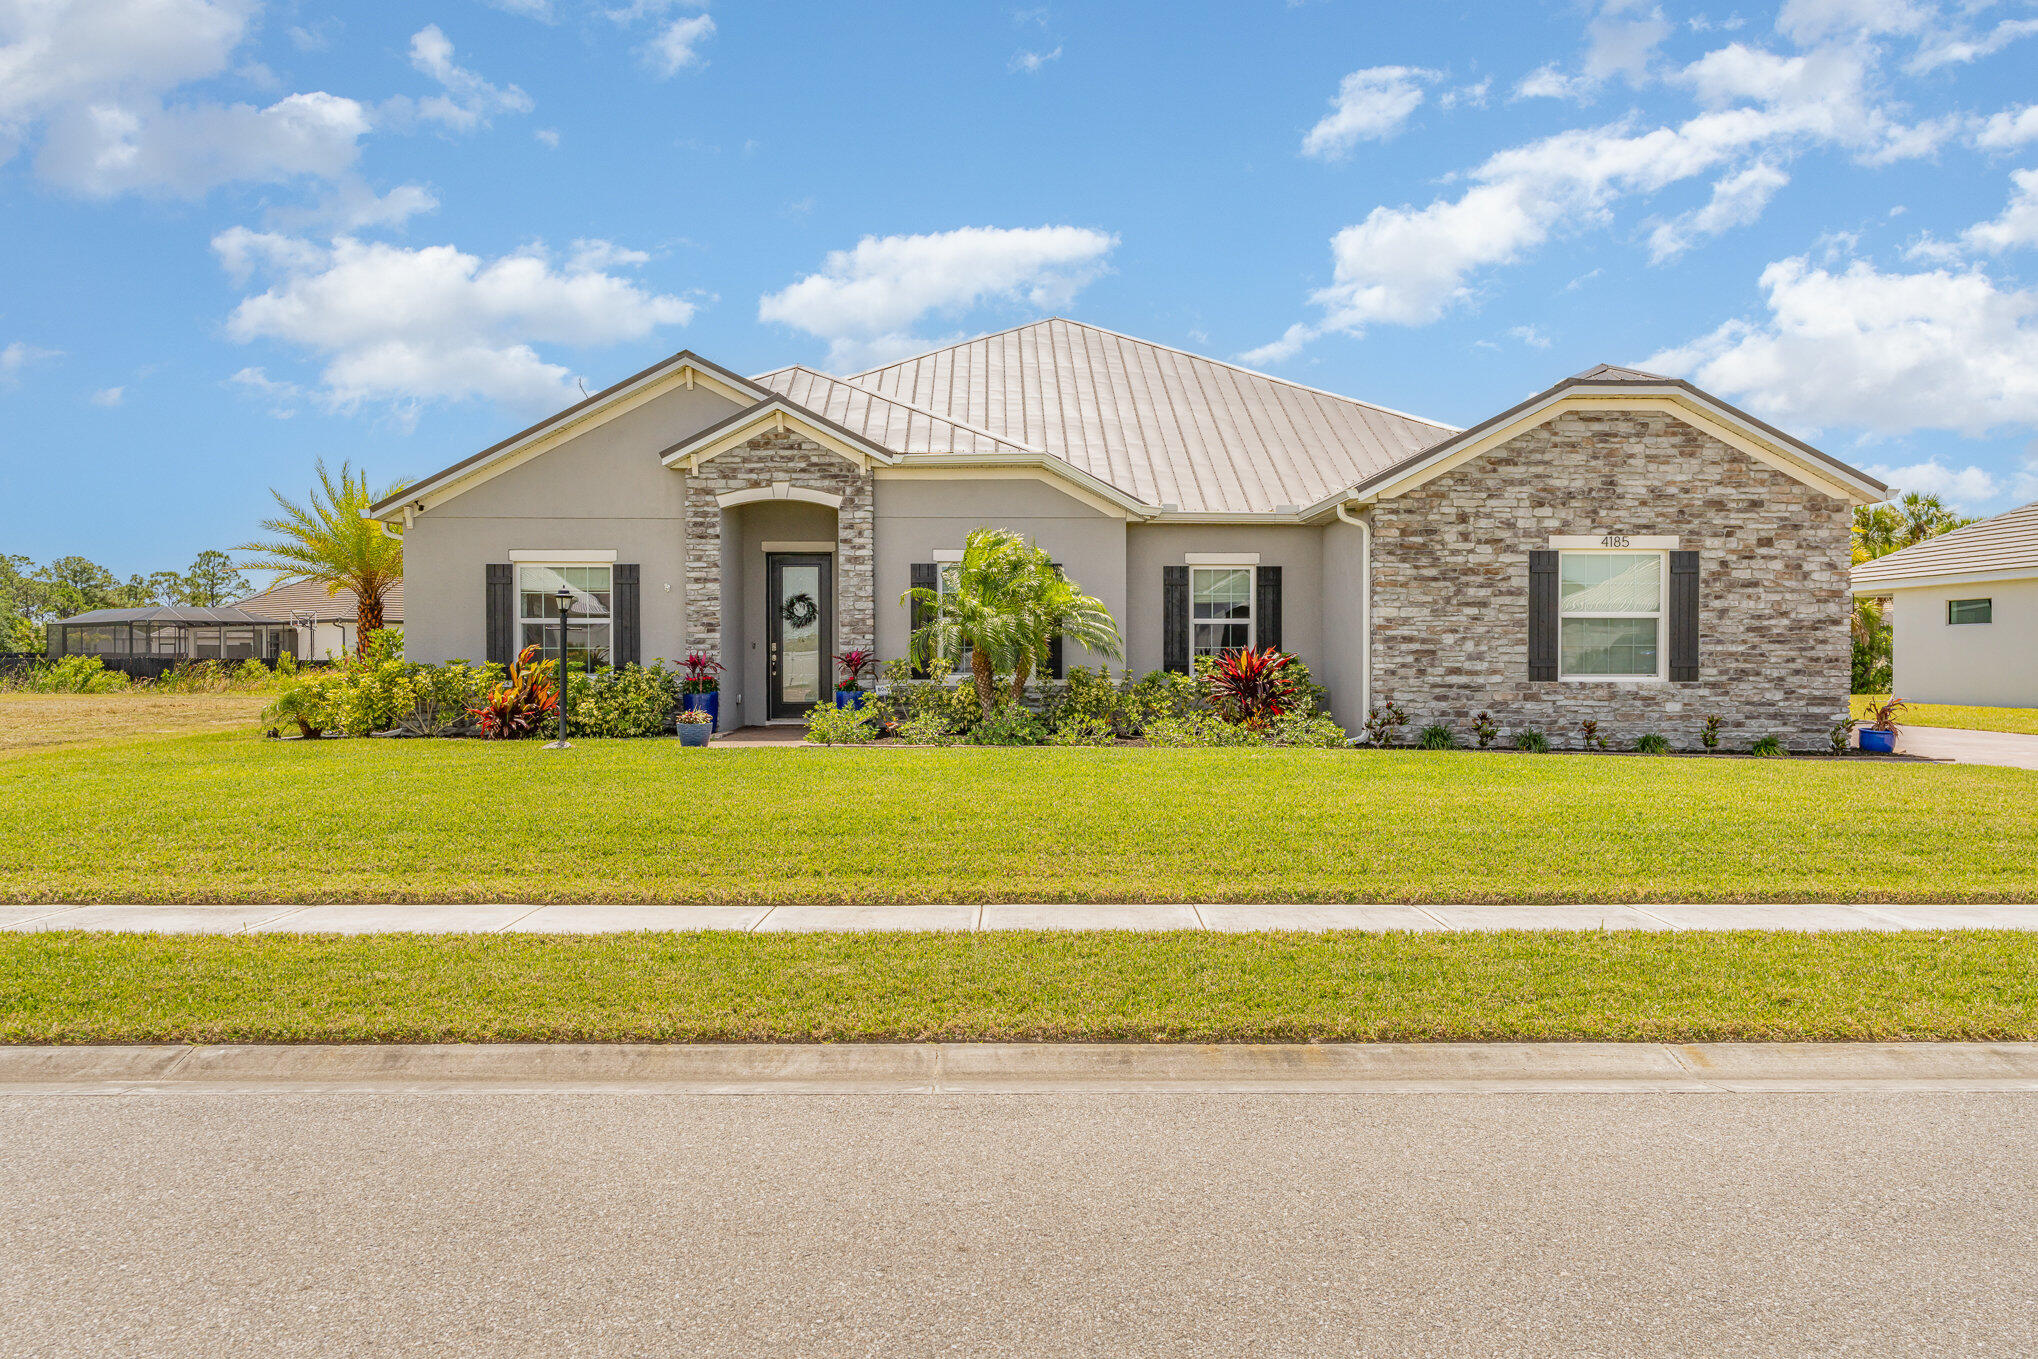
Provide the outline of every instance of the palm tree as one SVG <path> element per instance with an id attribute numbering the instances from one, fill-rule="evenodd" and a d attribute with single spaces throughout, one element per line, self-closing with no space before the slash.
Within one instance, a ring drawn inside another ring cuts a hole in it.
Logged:
<path id="1" fill-rule="evenodd" d="M 273 536 L 269 540 L 240 544 L 236 550 L 257 555 L 241 564 L 247 569 L 275 572 L 281 580 L 310 580 L 324 583 L 330 596 L 343 588 L 353 591 L 357 600 L 357 651 L 365 654 L 371 634 L 383 628 L 384 597 L 402 577 L 402 540 L 366 514 L 369 506 L 404 489 L 401 480 L 379 491 L 371 490 L 365 477 L 344 461 L 335 477 L 321 459 L 315 466 L 320 485 L 301 506 L 272 488 L 271 492 L 283 512 L 280 517 L 262 521 L 261 527 Z"/>
<path id="2" fill-rule="evenodd" d="M 912 634 L 912 658 L 925 669 L 952 666 L 966 649 L 979 705 L 988 717 L 997 703 L 996 682 L 1000 674 L 1012 676 L 1012 696 L 1019 697 L 1030 674 L 1045 664 L 1056 633 L 1115 660 L 1122 652 L 1118 628 L 1100 601 L 1083 594 L 1054 567 L 1047 554 L 1009 530 L 980 528 L 967 535 L 963 556 L 943 590 L 916 588 L 902 596 L 902 602 L 923 611 L 926 622 Z"/>

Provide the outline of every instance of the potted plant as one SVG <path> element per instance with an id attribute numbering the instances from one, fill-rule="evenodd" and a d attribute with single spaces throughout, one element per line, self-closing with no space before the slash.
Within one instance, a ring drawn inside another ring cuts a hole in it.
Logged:
<path id="1" fill-rule="evenodd" d="M 1867 715 L 1867 724 L 1861 731 L 1859 737 L 1860 748 L 1866 752 L 1894 754 L 1899 728 L 1893 717 L 1904 705 L 1906 701 L 1893 697 L 1886 703 L 1878 705 L 1871 703 Z"/>
<path id="2" fill-rule="evenodd" d="M 719 680 L 716 675 L 724 669 L 718 662 L 701 653 L 689 653 L 682 661 L 684 674 L 680 681 L 680 691 L 685 712 L 704 712 L 707 716 L 707 727 L 709 731 L 716 729 L 719 719 Z"/>
<path id="3" fill-rule="evenodd" d="M 682 747 L 703 747 L 708 744 L 712 730 L 712 717 L 706 709 L 689 709 L 678 715 L 676 730 Z"/>
<path id="4" fill-rule="evenodd" d="M 833 657 L 843 671 L 835 689 L 835 706 L 839 708 L 862 709 L 867 695 L 862 687 L 862 679 L 866 672 L 873 670 L 876 664 L 875 652 L 858 647 Z"/>

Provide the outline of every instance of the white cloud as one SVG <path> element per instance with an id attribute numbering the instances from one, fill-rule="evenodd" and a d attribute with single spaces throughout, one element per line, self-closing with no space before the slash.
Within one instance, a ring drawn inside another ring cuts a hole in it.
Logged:
<path id="1" fill-rule="evenodd" d="M 1258 347 L 1245 351 L 1238 355 L 1239 362 L 1253 366 L 1264 366 L 1277 364 L 1298 354 L 1317 333 L 1311 328 L 1301 322 L 1288 327 L 1281 337 Z"/>
<path id="2" fill-rule="evenodd" d="M 1962 240 L 1972 248 L 1993 253 L 2020 246 L 2038 246 L 2038 168 L 2012 171 L 2013 192 L 2009 203 L 1997 218 L 1974 225 L 1962 233 Z"/>
<path id="3" fill-rule="evenodd" d="M 1882 273 L 1864 261 L 1834 273 L 1796 257 L 1773 263 L 1760 275 L 1769 315 L 1759 321 L 1734 320 L 1686 345 L 1652 355 L 1641 367 L 1686 376 L 1785 425 L 1863 427 L 1885 435 L 1932 427 L 1979 435 L 2003 426 L 2038 426 L 2038 293 L 2001 288 L 1980 270 Z"/>
<path id="4" fill-rule="evenodd" d="M 1543 98 L 1582 101 L 1592 99 L 1606 82 L 1617 76 L 1636 88 L 1647 82 L 1656 48 L 1675 30 L 1654 5 L 1644 6 L 1640 0 L 1604 0 L 1586 28 L 1586 48 L 1577 73 L 1571 75 L 1554 62 L 1542 65 L 1515 85 L 1514 99 Z"/>
<path id="5" fill-rule="evenodd" d="M 1537 326 L 1530 324 L 1511 326 L 1507 332 L 1510 337 L 1520 340 L 1523 344 L 1536 349 L 1547 349 L 1552 346 L 1553 340 Z"/>
<path id="6" fill-rule="evenodd" d="M 1387 140 L 1399 131 L 1423 100 L 1423 86 L 1437 80 L 1439 72 L 1408 66 L 1381 66 L 1357 70 L 1343 77 L 1337 95 L 1330 101 L 1333 109 L 1307 132 L 1301 145 L 1302 154 L 1328 160 L 1342 159 L 1362 140 Z"/>
<path id="7" fill-rule="evenodd" d="M 1452 88 L 1441 93 L 1437 98 L 1439 108 L 1449 110 L 1462 104 L 1474 108 L 1485 108 L 1488 102 L 1492 82 L 1491 77 L 1485 77 L 1477 82 Z"/>
<path id="8" fill-rule="evenodd" d="M 2008 489 L 2008 485 L 1994 473 L 1977 466 L 1950 467 L 1935 457 L 1923 462 L 1900 466 L 1870 464 L 1863 469 L 1891 488 L 1893 498 L 1909 492 L 1936 495 L 1961 508 L 1978 507 L 1994 501 Z"/>
<path id="9" fill-rule="evenodd" d="M 112 386 L 95 391 L 89 399 L 92 404 L 104 408 L 120 407 L 124 400 L 125 386 Z"/>
<path id="10" fill-rule="evenodd" d="M 1686 251 L 1701 238 L 1717 235 L 1733 227 L 1747 225 L 1757 220 L 1775 194 L 1788 182 L 1788 175 L 1768 162 L 1758 161 L 1715 182 L 1707 204 L 1653 227 L 1648 243 L 1652 263 L 1662 263 Z"/>
<path id="11" fill-rule="evenodd" d="M 711 16 L 702 14 L 672 21 L 664 25 L 642 50 L 646 61 L 661 76 L 669 78 L 682 70 L 706 65 L 706 61 L 699 51 L 700 46 L 715 34 L 716 26 Z"/>
<path id="12" fill-rule="evenodd" d="M 1047 64 L 1059 59 L 1062 55 L 1064 49 L 1059 45 L 1046 52 L 1022 50 L 1015 54 L 1008 64 L 1008 72 L 1035 75 Z"/>
<path id="13" fill-rule="evenodd" d="M 417 402 L 478 397 L 528 409 L 567 404 L 577 395 L 566 368 L 539 357 L 535 343 L 595 346 L 641 338 L 662 326 L 683 324 L 695 314 L 692 302 L 660 294 L 574 258 L 559 265 L 538 248 L 486 261 L 448 245 L 410 249 L 342 237 L 327 245 L 236 229 L 215 239 L 215 248 L 228 270 L 254 270 L 276 279 L 266 291 L 243 299 L 228 319 L 227 334 L 236 341 L 277 340 L 324 360 L 317 397 L 328 408 L 347 410 L 366 402 Z"/>
<path id="14" fill-rule="evenodd" d="M 1976 36 L 1952 33 L 1939 35 L 1925 42 L 1905 68 L 1915 73 L 1927 72 L 1947 65 L 1968 63 L 1996 53 L 2011 43 L 2038 33 L 2038 19 L 2002 20 L 1987 33 Z"/>
<path id="15" fill-rule="evenodd" d="M 454 61 L 454 46 L 437 24 L 429 25 L 411 36 L 410 55 L 412 67 L 439 83 L 447 93 L 417 101 L 416 115 L 460 132 L 484 126 L 495 113 L 528 113 L 534 104 L 518 86 L 498 87 Z"/>
<path id="16" fill-rule="evenodd" d="M 1849 39 L 1887 34 L 1912 34 L 1927 28 L 1932 16 L 1928 9 L 1909 0 L 1786 0 L 1778 15 L 1776 30 L 1803 46 L 1834 39 Z"/>
<path id="17" fill-rule="evenodd" d="M 551 0 L 482 0 L 489 6 L 507 13 L 548 23 L 555 20 Z"/>
<path id="18" fill-rule="evenodd" d="M 2029 104 L 2019 109 L 2000 111 L 1990 116 L 1977 131 L 1974 140 L 1977 147 L 1989 150 L 2012 150 L 2026 143 L 2038 140 L 2038 104 Z"/>
<path id="19" fill-rule="evenodd" d="M 35 162 L 39 173 L 52 182 L 91 197 L 110 197 L 127 191 L 191 198 L 232 182 L 282 182 L 302 177 L 334 179 L 348 172 L 359 156 L 359 140 L 371 129 L 367 109 L 352 99 L 320 92 L 291 95 L 269 106 L 200 104 L 139 112 L 116 105 L 101 105 L 78 111 L 52 124 Z"/>
<path id="20" fill-rule="evenodd" d="M 1069 225 L 1029 228 L 964 228 L 933 234 L 862 238 L 853 249 L 829 252 L 821 270 L 759 300 L 759 319 L 784 324 L 829 341 L 831 365 L 845 371 L 923 347 L 911 328 L 929 314 L 955 316 L 986 303 L 1002 302 L 1051 311 L 1067 305 L 1082 288 L 1107 270 L 1107 256 L 1119 241 L 1113 234 Z"/>
<path id="21" fill-rule="evenodd" d="M 603 239 L 581 238 L 571 242 L 567 259 L 567 268 L 574 272 L 598 271 L 618 267 L 638 267 L 650 261 L 651 255 L 647 252 L 621 246 Z"/>
<path id="22" fill-rule="evenodd" d="M 59 357 L 62 351 L 35 346 L 22 341 L 14 341 L 0 348 L 0 386 L 13 386 L 19 382 L 21 374 L 33 363 Z"/>
<path id="23" fill-rule="evenodd" d="M 331 192 L 307 207 L 282 206 L 271 209 L 268 216 L 272 225 L 293 229 L 317 227 L 337 232 L 346 232 L 369 228 L 392 228 L 404 226 L 411 217 L 435 211 L 440 206 L 437 197 L 423 185 L 401 184 L 379 196 L 359 177 L 342 177 Z"/>
<path id="24" fill-rule="evenodd" d="M 556 149 L 561 143 L 561 133 L 556 129 L 536 129 L 533 134 L 535 139 L 549 149 Z"/>
<path id="25" fill-rule="evenodd" d="M 1512 93 L 1513 99 L 1550 98 L 1565 100 L 1584 100 L 1595 88 L 1581 77 L 1564 74 L 1555 63 L 1546 63 L 1518 81 Z"/>
<path id="26" fill-rule="evenodd" d="M 290 382 L 270 379 L 262 367 L 244 367 L 229 377 L 223 385 L 236 389 L 268 406 L 271 414 L 279 418 L 290 418 L 304 399 L 305 394 L 299 386 Z"/>

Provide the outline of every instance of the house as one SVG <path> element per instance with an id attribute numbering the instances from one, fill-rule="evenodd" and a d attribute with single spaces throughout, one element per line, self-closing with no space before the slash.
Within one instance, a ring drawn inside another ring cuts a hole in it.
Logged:
<path id="1" fill-rule="evenodd" d="M 1893 692 L 1911 701 L 1965 705 L 2038 707 L 2038 501 L 1992 518 L 1982 520 L 1853 567 L 1852 582 L 1856 596 L 1890 598 L 1887 620 L 1892 628 Z"/>
<path id="2" fill-rule="evenodd" d="M 235 607 L 254 615 L 290 620 L 296 629 L 296 653 L 299 660 L 327 660 L 347 654 L 358 642 L 358 599 L 354 592 L 343 587 L 329 593 L 326 585 L 318 581 L 300 580 L 282 583 L 235 603 Z M 383 597 L 383 620 L 386 627 L 401 628 L 404 622 L 402 581 L 397 581 Z"/>
<path id="3" fill-rule="evenodd" d="M 420 660 L 508 658 L 520 644 L 558 641 L 553 593 L 569 588 L 574 655 L 623 663 L 704 651 L 724 662 L 724 722 L 792 720 L 830 689 L 830 655 L 857 646 L 902 656 L 913 623 L 900 595 L 916 584 L 938 589 L 971 528 L 996 525 L 1029 535 L 1120 620 L 1131 670 L 1190 669 L 1195 656 L 1237 646 L 1276 646 L 1302 656 L 1349 728 L 1390 699 L 1416 721 L 1467 724 L 1479 713 L 1562 737 L 1590 717 L 1615 737 L 1656 730 L 1688 743 L 1705 713 L 1722 715 L 1730 739 L 1776 733 L 1795 746 L 1822 745 L 1848 694 L 1850 509 L 1885 497 L 1880 483 L 1684 382 L 1617 367 L 1592 368 L 1466 430 L 1056 317 L 841 377 L 794 366 L 747 378 L 684 351 L 413 485 L 369 511 L 405 537 L 409 655 Z"/>

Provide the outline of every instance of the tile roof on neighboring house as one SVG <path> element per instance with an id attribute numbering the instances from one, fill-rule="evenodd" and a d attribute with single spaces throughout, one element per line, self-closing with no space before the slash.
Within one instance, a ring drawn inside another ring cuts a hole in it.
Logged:
<path id="1" fill-rule="evenodd" d="M 236 602 L 234 607 L 271 619 L 286 620 L 308 613 L 315 615 L 317 621 L 356 622 L 359 601 L 353 591 L 343 588 L 330 595 L 322 582 L 301 580 L 281 584 Z M 401 625 L 403 618 L 403 585 L 399 579 L 384 596 L 384 621 L 391 626 Z"/>
<path id="2" fill-rule="evenodd" d="M 1897 586 L 1939 577 L 2002 573 L 2038 575 L 2038 501 L 1852 567 L 1851 577 L 1857 594 L 1876 586 Z"/>
<path id="3" fill-rule="evenodd" d="M 845 379 L 853 384 L 1053 455 L 1149 504 L 1188 512 L 1261 513 L 1304 507 L 1451 434 L 1455 428 L 1063 318 L 1050 318 L 885 365 Z"/>
<path id="4" fill-rule="evenodd" d="M 883 395 L 841 379 L 796 364 L 752 379 L 805 409 L 836 423 L 870 442 L 902 454 L 954 453 L 971 454 L 1039 454 L 1043 450 L 1018 443 L 920 406 Z"/>

